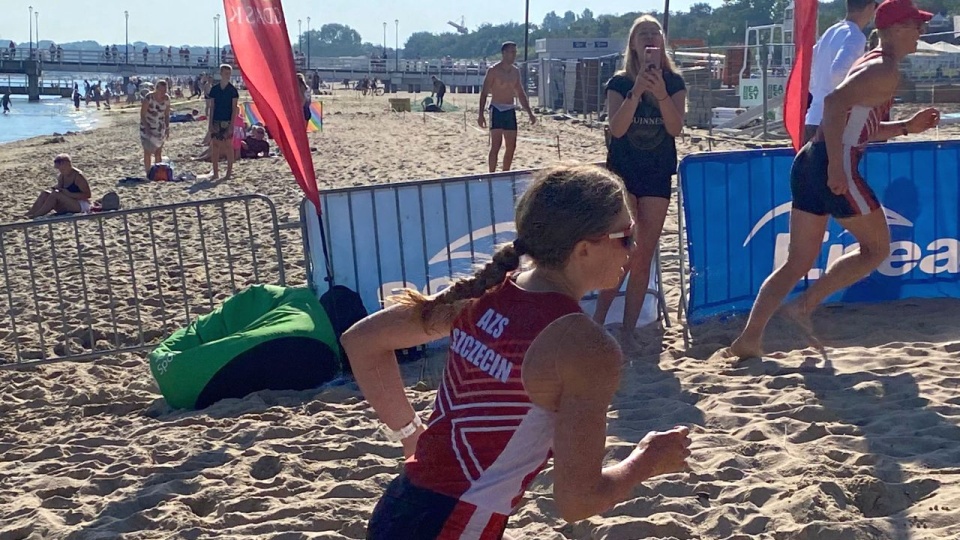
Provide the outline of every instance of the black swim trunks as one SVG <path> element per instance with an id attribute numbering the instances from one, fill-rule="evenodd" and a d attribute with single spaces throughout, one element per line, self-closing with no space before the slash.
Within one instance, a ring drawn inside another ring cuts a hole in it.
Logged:
<path id="1" fill-rule="evenodd" d="M 212 121 L 211 136 L 213 138 L 221 141 L 232 140 L 233 130 L 233 121 Z"/>
<path id="2" fill-rule="evenodd" d="M 447 496 L 414 485 L 405 475 L 401 474 L 389 484 L 386 491 L 376 506 L 368 526 L 366 540 L 418 540 L 439 538 L 468 537 L 483 540 L 501 539 L 507 524 L 507 516 L 494 517 L 481 532 L 471 528 L 470 517 L 471 511 L 463 512 L 465 506 L 472 506 Z"/>
<path id="3" fill-rule="evenodd" d="M 832 192 L 827 184 L 828 176 L 828 160 L 825 142 L 820 141 L 807 143 L 796 156 L 791 169 L 791 190 L 793 199 L 792 208 L 816 215 L 829 215 L 840 219 L 869 214 L 881 207 L 875 194 L 858 170 L 859 157 L 863 150 L 856 147 L 849 148 L 851 155 L 845 166 L 848 186 L 848 191 L 842 195 L 837 195 Z"/>
<path id="4" fill-rule="evenodd" d="M 495 130 L 518 131 L 517 122 L 516 110 L 512 109 L 504 111 L 499 110 L 495 107 L 491 107 L 491 116 L 490 129 Z"/>

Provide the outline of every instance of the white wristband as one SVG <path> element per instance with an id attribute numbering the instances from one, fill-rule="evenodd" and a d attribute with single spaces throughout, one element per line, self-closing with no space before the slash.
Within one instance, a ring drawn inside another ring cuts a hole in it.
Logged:
<path id="1" fill-rule="evenodd" d="M 383 431 L 387 439 L 392 442 L 399 442 L 409 437 L 415 433 L 419 427 L 423 426 L 422 420 L 420 418 L 416 413 L 413 420 L 399 430 L 395 431 L 384 425 L 383 427 Z"/>

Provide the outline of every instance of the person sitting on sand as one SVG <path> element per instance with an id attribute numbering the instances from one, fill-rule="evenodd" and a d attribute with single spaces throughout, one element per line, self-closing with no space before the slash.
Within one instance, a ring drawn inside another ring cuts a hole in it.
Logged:
<path id="1" fill-rule="evenodd" d="M 241 153 L 240 157 L 244 159 L 254 159 L 262 157 L 269 157 L 270 145 L 266 138 L 266 132 L 263 126 L 257 125 L 250 130 L 250 134 L 241 142 Z"/>
<path id="2" fill-rule="evenodd" d="M 45 215 L 52 211 L 58 214 L 69 213 L 86 213 L 91 209 L 90 200 L 92 195 L 88 182 L 81 171 L 73 167 L 71 157 L 66 154 L 60 154 L 54 158 L 54 166 L 58 171 L 57 184 L 41 193 L 26 216 L 31 219 Z"/>
<path id="3" fill-rule="evenodd" d="M 356 323 L 341 338 L 361 391 L 387 429 L 388 438 L 402 443 L 405 458 L 404 471 L 390 483 L 369 520 L 367 539 L 396 540 L 442 538 L 500 539 L 510 514 L 552 454 L 554 497 L 561 518 L 572 523 L 606 511 L 631 496 L 637 485 L 655 476 L 687 470 L 690 440 L 687 427 L 648 433 L 624 461 L 604 468 L 607 410 L 618 387 L 623 356 L 615 340 L 579 308 L 578 300 L 592 290 L 614 287 L 623 275 L 633 244 L 633 222 L 622 183 L 615 175 L 595 165 L 558 166 L 539 172 L 516 206 L 516 241 L 498 249 L 491 261 L 477 273 L 428 298 L 410 289 L 395 304 Z M 445 372 L 427 428 L 407 399 L 394 351 L 450 336 Z M 531 268 L 520 271 L 521 255 L 533 260 Z"/>

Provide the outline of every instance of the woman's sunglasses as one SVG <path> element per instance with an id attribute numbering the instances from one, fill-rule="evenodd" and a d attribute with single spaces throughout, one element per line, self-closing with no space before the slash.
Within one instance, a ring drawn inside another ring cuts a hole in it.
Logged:
<path id="1" fill-rule="evenodd" d="M 634 247 L 634 242 L 633 223 L 629 227 L 621 231 L 608 234 L 606 238 L 613 239 L 619 239 L 623 248 L 630 249 Z"/>
<path id="2" fill-rule="evenodd" d="M 631 221 L 631 225 L 620 231 L 613 232 L 599 237 L 594 237 L 594 240 L 609 239 L 619 240 L 624 249 L 632 249 L 634 246 L 634 234 L 633 230 L 634 224 Z"/>

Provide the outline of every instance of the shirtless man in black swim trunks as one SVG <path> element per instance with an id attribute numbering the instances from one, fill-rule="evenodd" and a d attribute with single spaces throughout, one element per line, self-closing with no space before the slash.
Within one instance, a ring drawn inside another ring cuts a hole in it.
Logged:
<path id="1" fill-rule="evenodd" d="M 815 136 L 797 153 L 791 172 L 792 207 L 790 221 L 790 240 L 788 258 L 762 285 L 743 332 L 721 356 L 742 358 L 763 356 L 762 338 L 765 327 L 782 302 L 811 268 L 820 252 L 825 231 L 831 216 L 857 239 L 859 248 L 847 252 L 828 267 L 825 274 L 782 308 L 784 314 L 804 330 L 813 346 L 822 348 L 813 333 L 810 315 L 821 302 L 840 289 L 850 286 L 875 270 L 890 254 L 890 233 L 883 209 L 875 194 L 861 174 L 858 166 L 868 143 L 925 131 L 939 123 L 939 111 L 927 107 L 906 120 L 885 121 L 901 78 L 899 67 L 901 60 L 917 51 L 917 42 L 932 14 L 918 10 L 911 0 L 886 0 L 877 7 L 875 20 L 881 39 L 880 48 L 869 51 L 855 63 L 842 83 L 825 98 L 823 119 Z"/>
<path id="2" fill-rule="evenodd" d="M 495 173 L 501 144 L 506 142 L 502 170 L 510 170 L 516 146 L 517 134 L 517 124 L 515 99 L 519 100 L 520 104 L 527 113 L 532 124 L 536 124 L 536 118 L 530 108 L 520 71 L 514 64 L 517 53 L 517 45 L 512 42 L 506 42 L 501 46 L 502 60 L 487 70 L 481 91 L 478 124 L 482 128 L 487 128 L 486 113 L 487 95 L 491 93 L 490 147 L 488 159 L 489 171 Z"/>

